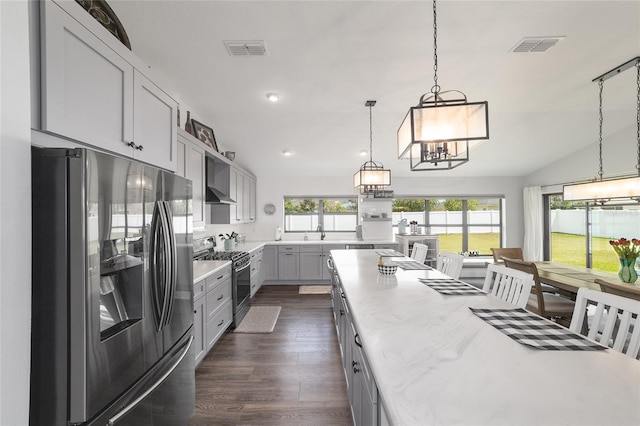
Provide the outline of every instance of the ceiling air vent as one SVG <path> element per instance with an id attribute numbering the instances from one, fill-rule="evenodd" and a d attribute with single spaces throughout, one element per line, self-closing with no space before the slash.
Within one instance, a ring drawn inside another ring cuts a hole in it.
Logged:
<path id="1" fill-rule="evenodd" d="M 242 56 L 246 57 L 251 56 L 266 56 L 266 50 L 264 41 L 260 40 L 245 41 L 239 40 L 241 41 L 224 41 L 224 44 L 230 56 Z"/>
<path id="2" fill-rule="evenodd" d="M 519 41 L 511 50 L 512 52 L 517 53 L 529 53 L 544 52 L 554 46 L 565 38 L 564 36 L 556 36 L 554 37 L 526 37 Z"/>

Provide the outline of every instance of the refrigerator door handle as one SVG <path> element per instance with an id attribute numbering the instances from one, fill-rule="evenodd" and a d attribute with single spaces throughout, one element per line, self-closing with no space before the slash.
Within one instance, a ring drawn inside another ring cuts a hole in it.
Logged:
<path id="1" fill-rule="evenodd" d="M 164 249 L 165 275 L 164 298 L 162 308 L 161 327 L 168 325 L 171 320 L 173 309 L 173 301 L 177 279 L 176 263 L 177 261 L 176 244 L 172 217 L 169 202 L 163 201 L 161 205 L 161 215 L 163 223 Z"/>
<path id="2" fill-rule="evenodd" d="M 167 298 L 167 306 L 165 324 L 168 325 L 171 321 L 173 312 L 175 291 L 177 287 L 177 249 L 175 233 L 173 225 L 173 219 L 169 202 L 165 202 L 166 216 L 167 239 L 169 243 L 169 250 L 168 263 L 170 274 L 169 273 L 170 280 L 166 290 Z"/>
<path id="3" fill-rule="evenodd" d="M 193 336 L 190 337 L 182 352 L 176 362 L 151 386 L 137 398 L 108 420 L 108 425 L 113 426 L 124 416 L 132 410 L 150 394 L 164 382 L 167 377 L 173 373 L 173 372 L 179 365 L 188 353 L 193 341 Z"/>
<path id="4" fill-rule="evenodd" d="M 164 292 L 163 288 L 166 286 L 164 274 L 165 266 L 159 260 L 165 257 L 163 250 L 164 246 L 162 240 L 164 229 L 161 210 L 162 210 L 161 202 L 157 201 L 154 206 L 150 231 L 150 251 L 149 255 L 150 259 L 151 285 L 154 318 L 156 322 L 156 328 L 158 331 L 162 330 L 163 311 L 164 299 Z"/>

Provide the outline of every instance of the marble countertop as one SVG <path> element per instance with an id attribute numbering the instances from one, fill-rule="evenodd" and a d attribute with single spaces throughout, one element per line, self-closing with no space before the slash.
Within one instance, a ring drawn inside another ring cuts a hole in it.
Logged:
<path id="1" fill-rule="evenodd" d="M 492 296 L 444 296 L 418 281 L 419 277 L 441 277 L 439 271 L 406 271 L 399 269 L 395 275 L 385 276 L 378 273 L 376 265 L 378 257 L 373 250 L 335 250 L 332 254 L 352 316 L 390 421 L 395 425 L 459 425 L 640 424 L 640 362 L 610 349 L 603 351 L 544 351 L 530 348 L 514 341 L 473 314 L 469 308 L 508 308 L 512 306 Z"/>
<path id="2" fill-rule="evenodd" d="M 274 245 L 278 246 L 283 245 L 333 245 L 356 244 L 397 244 L 397 242 L 390 240 L 360 241 L 362 240 L 321 240 L 284 240 L 276 241 L 272 240 L 268 241 L 247 241 L 244 243 L 238 243 L 234 250 L 245 251 L 250 252 L 266 245 Z M 218 249 L 223 250 L 222 246 L 219 246 Z"/>
<path id="3" fill-rule="evenodd" d="M 229 260 L 200 260 L 196 261 L 193 261 L 193 282 L 196 283 L 221 270 L 222 268 L 231 263 Z"/>

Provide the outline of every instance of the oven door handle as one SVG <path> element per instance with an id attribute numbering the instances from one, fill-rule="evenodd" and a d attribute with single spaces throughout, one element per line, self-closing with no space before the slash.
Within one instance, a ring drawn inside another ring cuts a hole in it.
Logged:
<path id="1" fill-rule="evenodd" d="M 240 268 L 235 269 L 235 273 L 240 272 L 250 267 L 251 263 L 249 261 L 246 265 Z"/>

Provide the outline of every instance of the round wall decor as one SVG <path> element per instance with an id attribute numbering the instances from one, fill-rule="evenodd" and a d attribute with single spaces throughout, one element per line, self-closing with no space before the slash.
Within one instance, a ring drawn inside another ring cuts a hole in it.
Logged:
<path id="1" fill-rule="evenodd" d="M 267 203 L 269 204 L 265 204 L 264 209 L 265 214 L 269 215 L 273 215 L 275 213 L 276 209 L 275 205 L 271 203 Z"/>

